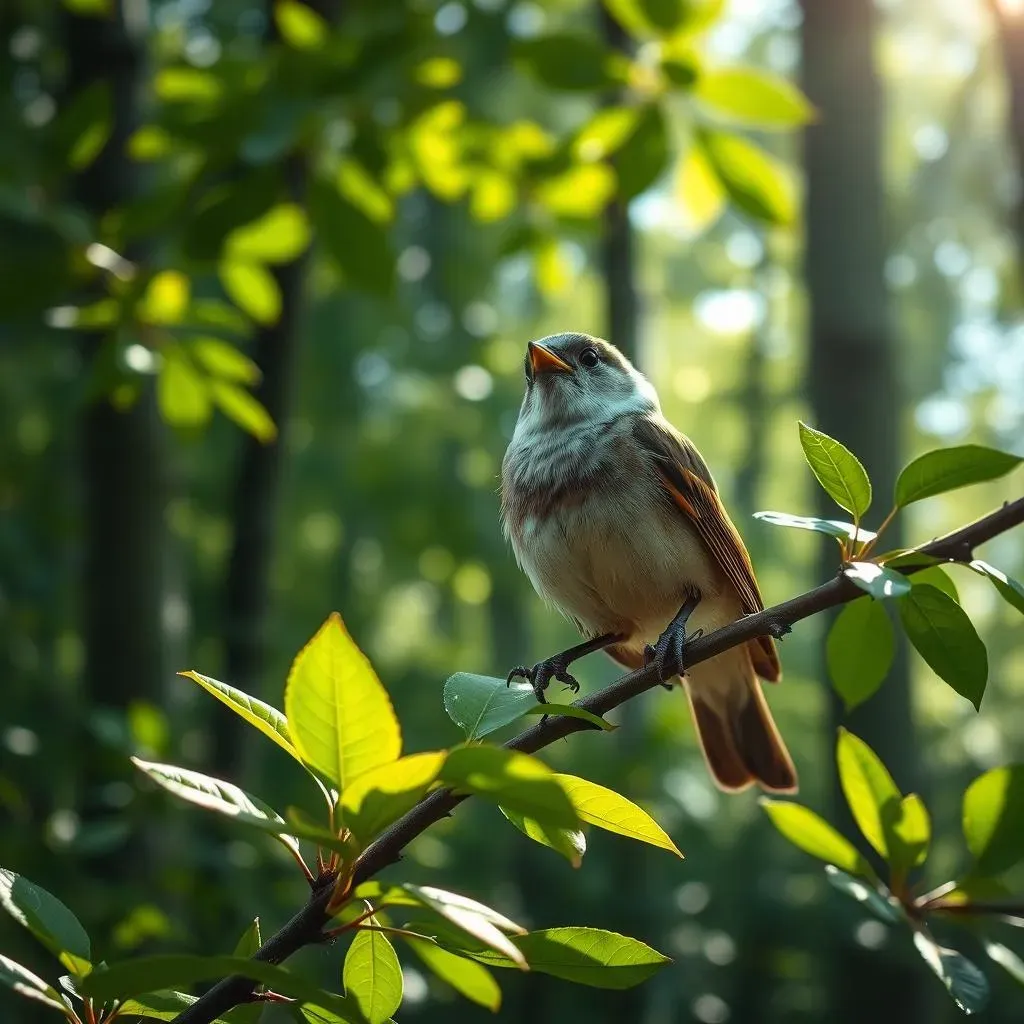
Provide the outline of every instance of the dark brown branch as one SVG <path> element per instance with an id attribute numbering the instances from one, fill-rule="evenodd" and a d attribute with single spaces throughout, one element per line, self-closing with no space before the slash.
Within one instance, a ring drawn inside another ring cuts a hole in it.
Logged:
<path id="1" fill-rule="evenodd" d="M 862 591 L 844 576 L 840 575 L 808 592 L 695 640 L 687 649 L 687 665 L 697 664 L 758 636 L 780 634 L 799 621 L 863 595 Z M 380 836 L 362 854 L 355 865 L 354 886 L 364 882 L 395 861 L 410 842 L 467 798 L 446 789 L 430 794 Z M 278 964 L 299 949 L 322 940 L 322 930 L 328 919 L 326 908 L 333 887 L 330 876 L 311 895 L 306 905 L 282 928 L 263 944 L 253 959 Z M 1024 522 L 1024 498 L 1018 499 L 972 523 L 918 548 L 922 553 L 947 561 L 970 561 L 976 546 Z M 232 1007 L 246 1001 L 255 984 L 245 977 L 233 976 L 222 980 L 174 1019 L 174 1024 L 208 1024 Z M 654 665 L 632 672 L 602 690 L 574 703 L 601 716 L 664 681 Z M 505 747 L 531 754 L 572 733 L 595 728 L 583 720 L 563 716 L 551 718 L 517 735 Z M 926 566 L 905 569 L 910 573 Z"/>

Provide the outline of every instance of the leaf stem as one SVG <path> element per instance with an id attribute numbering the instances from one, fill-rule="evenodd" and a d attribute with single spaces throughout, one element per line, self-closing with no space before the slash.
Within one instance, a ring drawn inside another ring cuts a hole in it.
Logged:
<path id="1" fill-rule="evenodd" d="M 391 926 L 375 925 L 364 925 L 359 926 L 357 930 L 367 930 L 393 934 L 408 937 L 429 940 L 430 937 L 404 928 Z"/>
<path id="2" fill-rule="evenodd" d="M 870 553 L 874 549 L 885 530 L 892 522 L 899 510 L 899 506 L 894 506 L 882 522 L 876 532 L 876 536 L 873 540 L 866 542 L 858 556 L 860 560 L 864 560 Z M 857 525 L 855 521 L 855 533 Z"/>

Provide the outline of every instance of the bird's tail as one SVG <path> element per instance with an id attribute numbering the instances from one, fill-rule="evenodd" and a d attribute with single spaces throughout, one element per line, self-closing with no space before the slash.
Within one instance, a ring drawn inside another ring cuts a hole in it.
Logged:
<path id="1" fill-rule="evenodd" d="M 685 682 L 695 724 L 705 758 L 718 787 L 727 791 L 741 791 L 756 782 L 766 791 L 792 793 L 797 790 L 797 775 L 792 761 L 768 707 L 747 646 L 743 645 L 699 664 L 688 670 Z"/>

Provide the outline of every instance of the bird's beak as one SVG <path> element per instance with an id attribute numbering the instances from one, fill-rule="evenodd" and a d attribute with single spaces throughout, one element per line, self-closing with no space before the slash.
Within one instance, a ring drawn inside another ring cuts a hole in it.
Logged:
<path id="1" fill-rule="evenodd" d="M 534 375 L 547 372 L 572 372 L 572 367 L 559 357 L 552 350 L 537 342 L 529 342 L 528 347 L 531 369 Z"/>

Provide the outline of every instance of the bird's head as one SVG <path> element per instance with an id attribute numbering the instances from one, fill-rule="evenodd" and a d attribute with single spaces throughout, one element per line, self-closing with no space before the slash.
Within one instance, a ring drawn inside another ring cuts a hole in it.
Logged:
<path id="1" fill-rule="evenodd" d="M 526 390 L 519 418 L 520 425 L 526 428 L 542 428 L 573 427 L 581 424 L 610 422 L 621 416 L 659 410 L 658 398 L 652 385 L 615 346 L 603 340 L 581 333 L 562 333 L 528 343 L 525 361 Z"/>

